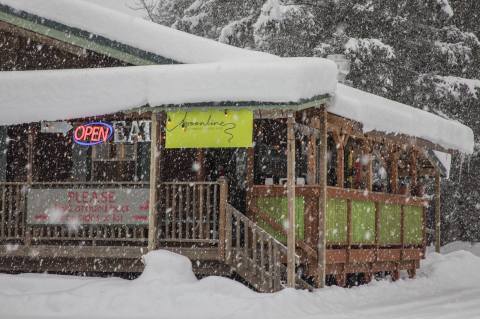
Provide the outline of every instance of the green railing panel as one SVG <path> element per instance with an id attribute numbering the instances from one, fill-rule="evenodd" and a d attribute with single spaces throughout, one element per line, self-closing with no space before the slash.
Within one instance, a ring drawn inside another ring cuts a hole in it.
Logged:
<path id="1" fill-rule="evenodd" d="M 389 244 L 401 244 L 401 205 L 383 204 L 380 207 L 380 223 L 379 227 L 380 229 L 379 234 L 379 238 L 380 244 L 388 245 Z"/>
<path id="2" fill-rule="evenodd" d="M 352 201 L 352 244 L 371 244 L 375 243 L 375 203 L 368 201 Z"/>
<path id="3" fill-rule="evenodd" d="M 326 240 L 328 244 L 347 244 L 347 200 L 343 199 L 332 198 L 327 200 L 326 227 Z"/>
<path id="4" fill-rule="evenodd" d="M 288 204 L 287 197 L 263 197 L 257 199 L 257 208 L 264 213 L 269 215 L 275 222 L 282 226 L 287 225 L 288 217 Z M 295 197 L 296 219 L 296 238 L 302 240 L 304 239 L 304 197 Z M 273 236 L 282 243 L 286 243 L 287 239 L 284 234 L 274 230 L 272 226 L 260 219 L 257 220 L 258 225 Z"/>
<path id="5" fill-rule="evenodd" d="M 404 206 L 404 228 L 405 244 L 418 245 L 423 243 L 423 208 L 416 206 Z"/>

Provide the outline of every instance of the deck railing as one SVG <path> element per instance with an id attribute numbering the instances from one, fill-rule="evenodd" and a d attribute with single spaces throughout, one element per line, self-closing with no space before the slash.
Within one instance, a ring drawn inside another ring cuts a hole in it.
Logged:
<path id="1" fill-rule="evenodd" d="M 145 242 L 148 234 L 148 225 L 85 224 L 61 223 L 27 224 L 27 195 L 30 190 L 50 190 L 67 189 L 71 190 L 96 189 L 126 188 L 131 189 L 148 188 L 148 184 L 142 183 L 134 183 L 84 182 L 74 182 L 28 183 L 13 182 L 11 183 L 0 183 L 0 242 L 15 242 L 27 244 L 58 243 L 67 244 L 81 243 L 83 245 L 96 245 L 106 241 L 110 245 L 116 245 L 120 242 L 141 245 Z"/>
<path id="2" fill-rule="evenodd" d="M 171 183 L 162 183 L 159 190 L 159 197 L 160 201 L 158 210 L 159 214 L 158 239 L 160 242 L 193 243 L 218 244 L 219 238 L 219 232 L 220 184 L 217 182 L 173 182 Z"/>
<path id="3" fill-rule="evenodd" d="M 226 240 L 225 255 L 225 261 L 229 265 L 238 273 L 245 278 L 258 290 L 265 292 L 271 292 L 280 290 L 286 281 L 286 277 L 287 271 L 285 265 L 287 257 L 287 247 L 281 243 L 251 220 L 237 210 L 232 205 L 226 204 L 226 225 L 225 236 Z M 297 276 L 296 282 L 297 288 L 308 289 L 312 289 L 309 285 Z M 299 265 L 299 257 L 296 255 L 296 261 Z"/>
<path id="4" fill-rule="evenodd" d="M 82 182 L 34 183 L 12 182 L 10 183 L 0 183 L 0 243 L 14 243 L 31 245 L 42 244 L 115 246 L 119 245 L 146 246 L 148 239 L 148 226 L 147 222 L 132 224 L 89 224 L 47 223 L 43 224 L 33 223 L 28 223 L 27 210 L 28 192 L 33 189 L 45 189 L 49 190 L 64 189 L 72 190 L 99 189 L 148 189 L 150 184 L 139 182 L 128 183 L 120 182 Z M 220 184 L 216 182 L 173 182 L 159 184 L 159 215 L 158 241 L 163 242 L 219 244 L 219 230 Z"/>
<path id="5" fill-rule="evenodd" d="M 18 241 L 24 238 L 25 234 L 25 209 L 26 205 L 25 201 L 26 185 L 21 183 L 2 183 L 0 186 L 0 239 L 6 241 Z"/>

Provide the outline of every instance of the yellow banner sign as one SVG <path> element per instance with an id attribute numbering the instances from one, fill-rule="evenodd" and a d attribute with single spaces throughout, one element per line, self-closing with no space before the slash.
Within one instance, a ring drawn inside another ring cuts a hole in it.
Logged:
<path id="1" fill-rule="evenodd" d="M 196 111 L 181 111 L 167 112 L 166 139 L 166 148 L 235 148 L 252 147 L 253 121 L 253 112 L 249 110 L 225 110 Z"/>

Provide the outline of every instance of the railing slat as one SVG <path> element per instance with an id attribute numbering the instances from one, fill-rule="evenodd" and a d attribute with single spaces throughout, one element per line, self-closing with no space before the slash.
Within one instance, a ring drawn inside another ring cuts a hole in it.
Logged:
<path id="1" fill-rule="evenodd" d="M 199 237 L 200 239 L 204 239 L 205 238 L 204 229 L 204 195 L 204 185 L 200 184 L 199 187 L 198 192 L 199 190 L 199 225 L 200 226 L 199 233 Z"/>
<path id="2" fill-rule="evenodd" d="M 164 186 L 165 190 L 165 205 L 164 224 L 165 222 L 164 229 L 165 239 L 168 239 L 169 237 L 169 224 L 171 213 L 171 206 L 170 187 L 167 185 Z"/>
<path id="3" fill-rule="evenodd" d="M 7 187 L 8 186 L 4 185 L 2 187 L 2 194 L 1 213 L 1 220 L 0 235 L 3 239 L 5 236 L 6 220 L 5 216 L 6 212 L 6 193 Z"/>
<path id="4" fill-rule="evenodd" d="M 177 214 L 176 209 L 177 193 L 177 189 L 175 185 L 172 185 L 172 199 L 171 216 L 172 216 L 170 224 L 171 224 L 171 238 L 174 239 L 176 238 L 176 212 Z"/>
<path id="5" fill-rule="evenodd" d="M 196 218 L 198 209 L 197 204 L 197 188 L 196 184 L 193 184 L 192 189 L 192 237 L 193 239 L 197 239 L 197 227 Z"/>
<path id="6" fill-rule="evenodd" d="M 207 238 L 212 238 L 211 233 L 212 235 L 211 224 L 211 191 L 210 193 L 211 187 L 209 186 L 211 185 L 207 186 L 206 197 L 206 230 Z"/>
<path id="7" fill-rule="evenodd" d="M 191 214 L 190 195 L 190 191 L 192 187 L 189 184 L 186 188 L 186 199 L 185 203 L 186 209 L 185 216 L 185 238 L 187 239 L 191 239 Z"/>
<path id="8" fill-rule="evenodd" d="M 183 192 L 184 188 L 180 185 L 178 189 L 179 196 L 178 197 L 178 205 L 177 224 L 177 238 L 181 239 L 185 238 L 183 237 L 182 224 L 182 220 L 184 220 L 184 211 L 183 206 L 184 208 L 183 196 Z"/>

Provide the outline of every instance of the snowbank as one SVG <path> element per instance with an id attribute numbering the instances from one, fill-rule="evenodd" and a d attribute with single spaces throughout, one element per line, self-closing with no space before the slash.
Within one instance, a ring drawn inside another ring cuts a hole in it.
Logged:
<path id="1" fill-rule="evenodd" d="M 334 63 L 325 59 L 311 58 L 289 58 L 259 63 L 245 63 L 247 62 L 131 67 L 52 71 L 0 72 L 0 125 L 46 120 L 68 119 L 117 112 L 147 105 L 156 106 L 172 104 L 214 102 L 246 102 L 250 101 L 283 103 L 296 102 L 319 95 L 330 94 L 335 91 L 337 70 Z"/>
<path id="2" fill-rule="evenodd" d="M 461 251 L 459 250 L 467 251 L 475 255 L 480 257 L 480 243 L 475 243 L 459 241 L 455 241 L 455 242 L 448 243 L 447 245 L 441 247 L 441 251 L 443 254 L 447 254 L 456 251 Z"/>
<path id="3" fill-rule="evenodd" d="M 329 111 L 335 114 L 356 120 L 362 123 L 364 132 L 375 131 L 380 131 L 388 133 L 400 133 L 421 138 L 440 145 L 448 149 L 456 149 L 462 152 L 469 154 L 473 153 L 474 144 L 473 131 L 468 127 L 460 123 L 446 119 L 425 111 L 353 88 L 338 83 L 335 97 L 335 101 Z"/>
<path id="4" fill-rule="evenodd" d="M 227 318 L 231 319 L 260 318 L 264 319 L 303 318 L 357 318 L 379 319 L 390 318 L 421 318 L 425 319 L 460 318 L 480 318 L 480 258 L 465 251 L 458 251 L 443 255 L 431 253 L 423 263 L 416 280 L 405 279 L 393 283 L 386 280 L 350 289 L 331 287 L 312 293 L 287 289 L 275 294 L 258 294 L 237 282 L 225 278 L 208 277 L 198 281 L 193 275 L 190 262 L 187 258 L 165 251 L 154 251 L 145 256 L 146 270 L 139 279 L 131 281 L 114 278 L 103 279 L 35 274 L 11 275 L 0 274 L 0 318 L 67 318 L 188 318 Z"/>
<path id="5" fill-rule="evenodd" d="M 242 49 L 166 27 L 138 17 L 92 3 L 79 0 L 0 0 L 0 4 L 6 5 L 17 10 L 26 12 L 71 27 L 80 29 L 106 38 L 115 41 L 183 63 L 204 63 L 243 59 L 265 60 L 280 59 L 270 54 Z"/>

